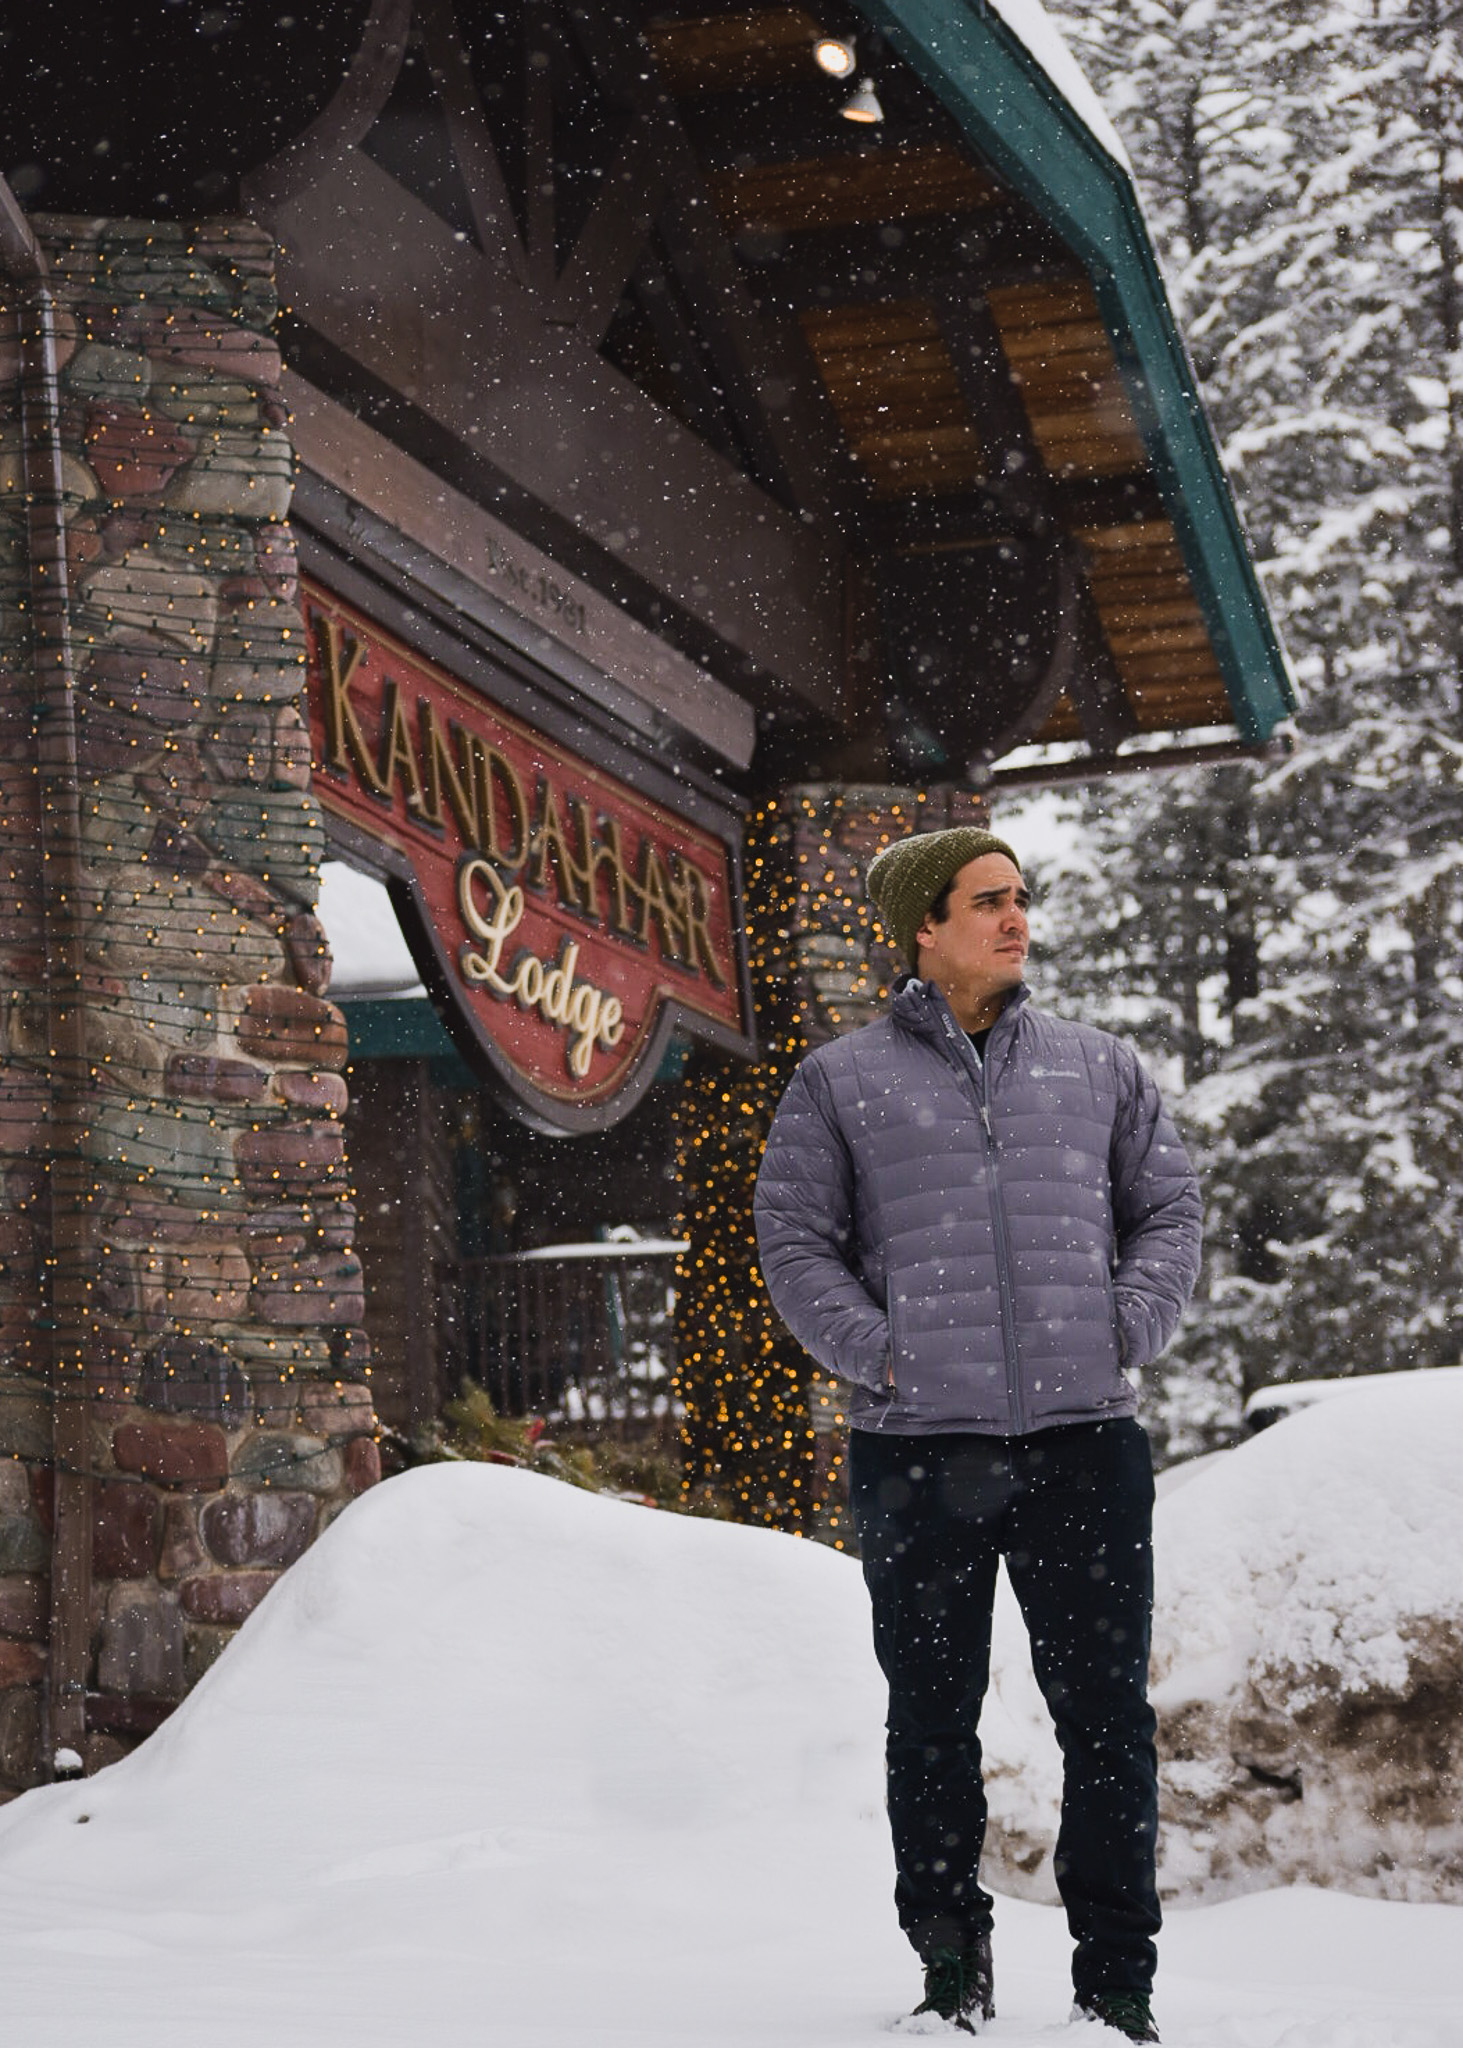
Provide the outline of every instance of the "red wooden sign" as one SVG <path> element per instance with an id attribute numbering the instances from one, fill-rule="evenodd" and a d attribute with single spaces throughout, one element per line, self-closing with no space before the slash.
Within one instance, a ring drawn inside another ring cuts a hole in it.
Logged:
<path id="1" fill-rule="evenodd" d="M 677 1022 L 738 1050 L 749 1046 L 736 867 L 728 840 L 676 814 L 507 713 L 465 683 L 414 653 L 337 597 L 309 584 L 304 591 L 316 791 L 327 810 L 380 845 L 405 919 L 408 939 L 453 1033 L 534 1120 L 562 1130 L 596 1127 L 623 1113 L 652 1075 L 660 1050 Z"/>

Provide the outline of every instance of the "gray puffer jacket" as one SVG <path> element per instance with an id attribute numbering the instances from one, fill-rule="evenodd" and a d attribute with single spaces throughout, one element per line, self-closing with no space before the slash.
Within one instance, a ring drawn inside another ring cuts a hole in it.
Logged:
<path id="1" fill-rule="evenodd" d="M 1037 1010 L 1023 986 L 1004 1007 L 980 1059 L 935 984 L 909 980 L 897 992 L 885 1019 L 818 1048 L 800 1064 L 779 1105 L 758 1177 L 756 1216 L 761 1265 L 775 1308 L 819 1364 L 851 1383 L 854 1425 L 915 1434 L 948 1430 L 1005 1435 L 1134 1412 L 1138 1398 L 1124 1371 L 1153 1361 L 1171 1337 L 1197 1278 L 1203 1218 L 1195 1174 L 1151 1078 L 1125 1041 Z"/>

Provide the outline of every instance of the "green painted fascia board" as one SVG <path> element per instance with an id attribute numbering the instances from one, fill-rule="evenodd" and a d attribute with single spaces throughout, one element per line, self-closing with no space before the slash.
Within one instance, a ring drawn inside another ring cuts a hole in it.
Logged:
<path id="1" fill-rule="evenodd" d="M 423 996 L 395 998 L 344 998 L 339 1005 L 347 1021 L 349 1055 L 352 1061 L 367 1059 L 425 1059 L 440 1063 L 441 1078 L 469 1090 L 479 1085 L 458 1052 L 430 999 Z"/>
<path id="2" fill-rule="evenodd" d="M 448 1085 L 476 1092 L 480 1084 L 460 1055 L 430 998 L 421 995 L 401 998 L 344 997 L 339 1005 L 346 1019 L 350 1059 L 428 1059 L 436 1064 L 438 1078 Z M 656 1075 L 657 1082 L 679 1082 L 683 1077 L 689 1046 L 686 1040 L 673 1036 L 667 1045 Z"/>
<path id="3" fill-rule="evenodd" d="M 1246 741 L 1262 742 L 1296 706 L 1289 668 L 1246 543 L 1187 353 L 1177 327 L 1130 175 L 1104 148 L 1018 38 L 982 0 L 854 0 L 859 9 L 948 107 L 973 145 L 1071 247 L 1088 273 L 1212 641 L 1239 731 Z"/>

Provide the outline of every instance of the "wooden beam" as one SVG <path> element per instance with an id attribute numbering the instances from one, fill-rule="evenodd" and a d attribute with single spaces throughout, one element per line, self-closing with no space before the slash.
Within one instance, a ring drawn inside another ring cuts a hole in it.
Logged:
<path id="1" fill-rule="evenodd" d="M 577 325 L 585 339 L 597 347 L 601 343 L 640 260 L 666 192 L 653 144 L 641 128 L 628 133 L 604 181 L 604 189 L 572 251 L 552 295 L 549 318 Z"/>
<path id="2" fill-rule="evenodd" d="M 987 443 L 997 452 L 1005 486 L 1017 509 L 1029 511 L 1035 529 L 1062 532 L 1059 510 L 1039 445 L 1003 345 L 1003 337 L 986 298 L 969 290 L 945 287 L 932 301 L 969 405 Z M 1096 750 L 1109 750 L 1134 729 L 1133 711 L 1084 573 L 1076 582 L 1076 616 L 1066 624 L 1077 640 L 1078 657 L 1065 679 L 1065 690 L 1077 709 L 1087 741 Z M 1054 693 L 1041 703 L 1043 717 L 1055 700 Z M 1075 541 L 1066 542 L 1077 553 Z"/>
<path id="3" fill-rule="evenodd" d="M 427 62 L 441 99 L 451 144 L 468 198 L 477 240 L 487 262 L 502 280 L 512 279 L 525 288 L 530 284 L 530 268 L 505 180 L 491 141 L 466 52 L 457 33 L 450 0 L 416 0 Z"/>
<path id="4" fill-rule="evenodd" d="M 778 504 L 619 375 L 571 329 L 544 324 L 525 295 L 503 289 L 485 259 L 357 151 L 332 173 L 279 211 L 269 223 L 283 245 L 280 286 L 297 319 L 360 364 L 371 381 L 399 394 L 450 437 L 460 486 L 491 504 L 494 490 L 524 501 L 559 558 L 604 585 L 609 564 L 623 564 L 637 594 L 649 594 L 696 626 L 712 664 L 787 689 L 818 709 L 832 703 L 841 643 L 841 543 Z"/>
<path id="5" fill-rule="evenodd" d="M 244 209 L 249 215 L 269 209 L 309 183 L 341 151 L 364 140 L 386 105 L 399 74 L 411 26 L 412 0 L 372 0 L 371 10 L 343 82 L 321 114 L 269 161 L 248 173 L 241 182 L 240 194 Z"/>
<path id="6" fill-rule="evenodd" d="M 749 764 L 756 740 L 752 706 L 489 513 L 304 381 L 287 371 L 282 389 L 292 411 L 295 453 L 304 469 L 423 548 L 481 595 L 473 613 L 480 622 L 585 688 L 594 688 L 586 668 L 611 680 L 682 731 L 741 768 Z M 444 594 L 463 607 L 464 594 L 444 587 Z"/>
<path id="7" fill-rule="evenodd" d="M 672 386 L 677 414 L 694 433 L 712 445 L 721 445 L 728 437 L 735 438 L 735 429 L 724 406 L 721 392 L 702 358 L 700 346 L 666 268 L 654 259 L 647 261 L 629 289 L 635 305 L 648 328 Z"/>

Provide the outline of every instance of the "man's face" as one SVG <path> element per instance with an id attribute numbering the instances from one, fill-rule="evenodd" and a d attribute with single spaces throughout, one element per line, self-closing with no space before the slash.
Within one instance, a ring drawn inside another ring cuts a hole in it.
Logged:
<path id="1" fill-rule="evenodd" d="M 1029 895 L 1018 868 L 1004 855 L 992 852 L 969 862 L 958 871 L 951 886 L 946 917 L 938 923 L 928 915 L 917 932 L 918 974 L 939 984 L 957 1019 L 967 1028 L 979 1028 L 967 1018 L 987 1010 L 997 997 L 1015 988 L 1022 980 L 1029 941 L 1027 914 Z"/>

